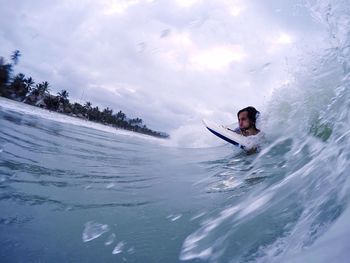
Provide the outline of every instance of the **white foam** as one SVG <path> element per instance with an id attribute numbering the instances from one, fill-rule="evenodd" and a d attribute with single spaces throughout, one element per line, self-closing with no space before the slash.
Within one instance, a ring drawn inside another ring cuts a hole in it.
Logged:
<path id="1" fill-rule="evenodd" d="M 257 210 L 263 206 L 271 199 L 271 195 L 265 195 L 261 197 L 256 199 L 256 200 L 249 204 L 246 208 L 241 211 L 238 217 L 239 218 L 241 218 L 248 215 L 249 214 Z"/>
<path id="2" fill-rule="evenodd" d="M 163 145 L 170 147 L 193 148 L 202 148 L 213 147 L 225 144 L 226 143 L 217 138 L 210 133 L 203 124 L 201 120 L 198 120 L 198 122 L 193 124 L 184 125 L 170 132 L 170 139 L 163 142 Z"/>

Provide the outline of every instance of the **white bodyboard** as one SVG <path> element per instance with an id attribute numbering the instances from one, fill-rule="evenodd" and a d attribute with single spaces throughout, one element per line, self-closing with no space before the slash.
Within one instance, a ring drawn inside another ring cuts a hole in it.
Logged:
<path id="1" fill-rule="evenodd" d="M 233 131 L 223 126 L 211 121 L 206 120 L 202 120 L 207 129 L 212 133 L 221 139 L 224 140 L 229 143 L 239 147 L 243 149 L 248 150 L 254 147 L 254 143 L 251 142 L 248 138 Z"/>

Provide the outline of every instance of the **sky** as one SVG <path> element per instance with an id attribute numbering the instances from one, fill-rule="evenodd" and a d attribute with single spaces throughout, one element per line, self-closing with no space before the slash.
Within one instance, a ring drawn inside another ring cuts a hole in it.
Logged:
<path id="1" fill-rule="evenodd" d="M 19 49 L 22 54 L 19 64 L 14 70 L 33 77 L 36 82 L 49 81 L 52 94 L 66 88 L 72 101 L 83 102 L 88 101 L 103 108 L 110 107 L 115 111 L 122 110 L 130 117 L 141 117 L 150 128 L 171 133 L 199 123 L 204 118 L 215 120 L 222 123 L 232 123 L 236 121 L 236 112 L 241 108 L 251 105 L 261 108 L 269 102 L 269 97 L 274 90 L 293 82 L 293 71 L 306 52 L 312 52 L 313 47 L 324 40 L 324 28 L 312 16 L 304 1 L 296 0 L 219 0 L 215 1 L 193 0 L 175 0 L 171 1 L 151 0 L 94 0 L 10 1 L 0 0 L 0 56 L 9 58 L 12 51 Z"/>

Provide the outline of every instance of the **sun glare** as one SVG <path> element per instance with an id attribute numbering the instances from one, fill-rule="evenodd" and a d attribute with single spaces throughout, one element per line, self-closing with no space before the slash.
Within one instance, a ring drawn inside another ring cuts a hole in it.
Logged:
<path id="1" fill-rule="evenodd" d="M 138 0 L 128 0 L 130 1 L 122 0 L 106 0 L 104 4 L 104 13 L 105 15 L 122 14 L 131 6 L 140 3 L 140 1 Z"/>
<path id="2" fill-rule="evenodd" d="M 282 44 L 291 44 L 293 41 L 292 37 L 288 34 L 283 32 L 281 33 L 280 33 L 277 39 L 277 43 Z"/>
<path id="3" fill-rule="evenodd" d="M 189 8 L 198 3 L 199 2 L 201 1 L 199 0 L 176 0 L 177 5 L 184 8 Z"/>
<path id="4" fill-rule="evenodd" d="M 236 6 L 232 7 L 231 6 L 230 13 L 232 16 L 237 16 L 241 14 L 242 10 L 242 9 Z"/>
<path id="5" fill-rule="evenodd" d="M 226 70 L 232 62 L 241 62 L 246 55 L 240 46 L 232 45 L 227 46 L 219 46 L 195 52 L 190 58 L 190 65 L 192 69 L 197 70 L 212 70 L 217 71 Z"/>
<path id="6" fill-rule="evenodd" d="M 238 16 L 246 9 L 244 1 L 236 0 L 221 0 L 221 1 L 223 4 L 225 9 L 233 16 Z"/>

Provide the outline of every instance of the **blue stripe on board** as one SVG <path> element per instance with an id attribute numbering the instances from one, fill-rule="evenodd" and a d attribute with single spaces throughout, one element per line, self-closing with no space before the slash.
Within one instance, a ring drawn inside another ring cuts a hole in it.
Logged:
<path id="1" fill-rule="evenodd" d="M 215 135 L 224 140 L 234 145 L 238 146 L 243 149 L 244 149 L 244 146 L 241 145 L 235 141 L 232 140 L 228 138 L 213 130 L 207 127 L 207 129 Z"/>

